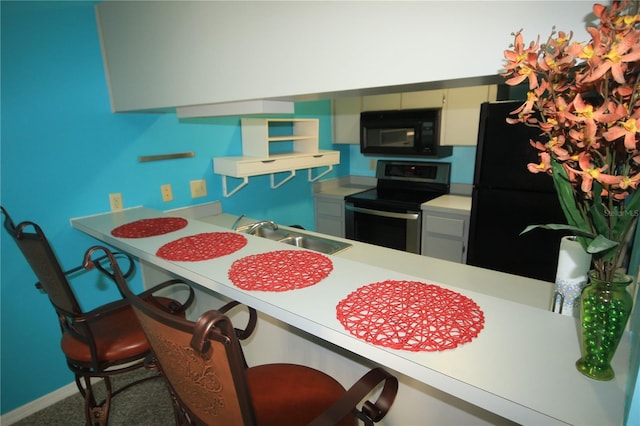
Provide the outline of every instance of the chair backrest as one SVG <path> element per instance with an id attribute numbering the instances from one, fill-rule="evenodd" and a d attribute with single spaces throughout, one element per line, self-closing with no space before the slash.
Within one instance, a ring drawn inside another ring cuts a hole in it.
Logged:
<path id="1" fill-rule="evenodd" d="M 111 262 L 114 278 L 121 291 L 129 301 L 141 324 L 149 342 L 152 351 L 170 387 L 184 421 L 191 424 L 249 425 L 255 423 L 252 405 L 246 380 L 242 352 L 232 324 L 228 317 L 216 311 L 208 311 L 201 315 L 196 323 L 167 313 L 155 306 L 146 302 L 131 292 L 121 271 L 109 250 L 103 247 L 96 246 L 88 250 L 85 259 L 85 268 L 89 269 L 96 265 L 92 257 L 98 251 L 103 251 Z"/>
<path id="2" fill-rule="evenodd" d="M 58 314 L 71 317 L 76 317 L 82 314 L 81 308 L 73 292 L 65 274 L 54 252 L 41 228 L 35 223 L 27 221 L 21 223 L 16 226 L 6 210 L 0 206 L 1 211 L 5 216 L 4 227 L 15 242 L 29 264 L 39 281 L 39 285 L 47 294 Z"/>

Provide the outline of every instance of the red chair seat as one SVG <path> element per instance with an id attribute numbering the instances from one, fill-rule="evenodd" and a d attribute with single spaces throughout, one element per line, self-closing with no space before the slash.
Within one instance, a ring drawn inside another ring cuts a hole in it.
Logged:
<path id="1" fill-rule="evenodd" d="M 332 377 L 320 371 L 305 366 L 292 364 L 268 364 L 247 368 L 246 375 L 258 426 L 306 425 L 318 416 L 345 393 L 345 388 Z M 337 425 L 344 426 L 357 424 L 355 416 L 349 415 Z"/>
<path id="2" fill-rule="evenodd" d="M 96 349 L 99 363 L 140 356 L 150 349 L 144 333 L 132 308 L 122 300 L 104 306 L 93 312 L 105 312 L 88 321 L 89 326 L 95 338 Z M 92 359 L 90 348 L 88 344 L 67 331 L 62 335 L 61 346 L 63 351 L 68 358 L 79 362 L 90 363 Z M 154 298 L 166 307 L 173 300 L 159 297 Z"/>

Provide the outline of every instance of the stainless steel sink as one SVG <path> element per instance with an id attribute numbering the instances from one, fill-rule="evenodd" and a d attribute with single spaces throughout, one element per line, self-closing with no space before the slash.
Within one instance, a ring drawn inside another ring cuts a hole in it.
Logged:
<path id="1" fill-rule="evenodd" d="M 264 226 L 258 228 L 253 231 L 252 235 L 294 246 L 299 247 L 326 254 L 334 254 L 352 246 L 351 244 L 339 241 L 308 234 L 300 233 L 286 229 L 280 228 L 276 230 Z"/>
<path id="2" fill-rule="evenodd" d="M 274 230 L 270 228 L 262 226 L 258 228 L 252 232 L 252 235 L 273 240 L 277 240 L 275 241 L 281 240 L 290 236 L 289 232 L 287 230 L 281 229 Z"/>
<path id="3" fill-rule="evenodd" d="M 333 254 L 352 246 L 351 244 L 342 242 L 309 235 L 299 235 L 297 236 L 290 236 L 279 241 L 283 243 L 307 249 L 327 254 Z"/>

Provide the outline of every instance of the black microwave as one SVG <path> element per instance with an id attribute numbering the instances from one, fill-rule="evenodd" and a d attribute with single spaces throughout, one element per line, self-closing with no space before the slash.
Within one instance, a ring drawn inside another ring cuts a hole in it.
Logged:
<path id="1" fill-rule="evenodd" d="M 422 109 L 362 112 L 360 118 L 360 151 L 364 154 L 383 156 L 424 157 L 437 158 L 450 156 L 452 152 L 452 146 L 439 146 L 441 108 L 432 109 Z"/>

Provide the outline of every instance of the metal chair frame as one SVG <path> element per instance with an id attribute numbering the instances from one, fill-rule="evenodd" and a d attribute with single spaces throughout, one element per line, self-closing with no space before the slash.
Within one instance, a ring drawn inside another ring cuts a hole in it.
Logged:
<path id="1" fill-rule="evenodd" d="M 46 293 L 56 312 L 64 341 L 72 340 L 79 345 L 86 345 L 91 355 L 89 360 L 72 358 L 65 353 L 67 365 L 74 375 L 75 382 L 84 400 L 86 425 L 107 425 L 112 398 L 133 385 L 161 376 L 154 375 L 129 383 L 114 391 L 110 378 L 142 367 L 157 369 L 146 341 L 140 342 L 140 350 L 125 357 L 117 358 L 102 356 L 99 346 L 100 337 L 93 332 L 100 321 L 107 321 L 117 315 L 124 315 L 131 307 L 124 295 L 120 292 L 122 298 L 105 304 L 89 311 L 84 311 L 73 291 L 69 280 L 87 269 L 82 265 L 64 271 L 40 226 L 33 222 L 27 221 L 15 224 L 4 207 L 0 206 L 1 212 L 5 215 L 4 226 L 6 230 L 16 243 L 39 281 L 35 284 L 36 288 Z M 179 284 L 186 285 L 181 280 L 168 280 L 138 295 L 171 315 L 184 316 L 185 312 L 194 300 L 194 293 L 190 286 L 187 300 L 182 303 L 169 298 L 153 296 L 158 290 Z M 97 269 L 111 280 L 116 276 L 109 270 L 112 261 L 116 262 L 119 273 L 121 273 L 117 258 L 126 263 L 126 271 L 123 276 L 130 277 L 135 270 L 134 259 L 123 253 L 116 252 L 113 257 L 103 256 L 95 261 L 101 266 Z M 92 381 L 93 377 L 103 379 L 105 390 L 104 400 L 97 401 Z M 136 317 L 132 315 L 132 328 L 136 327 Z M 144 333 L 140 330 L 140 334 L 144 339 Z M 106 261 L 108 265 L 101 265 Z"/>

